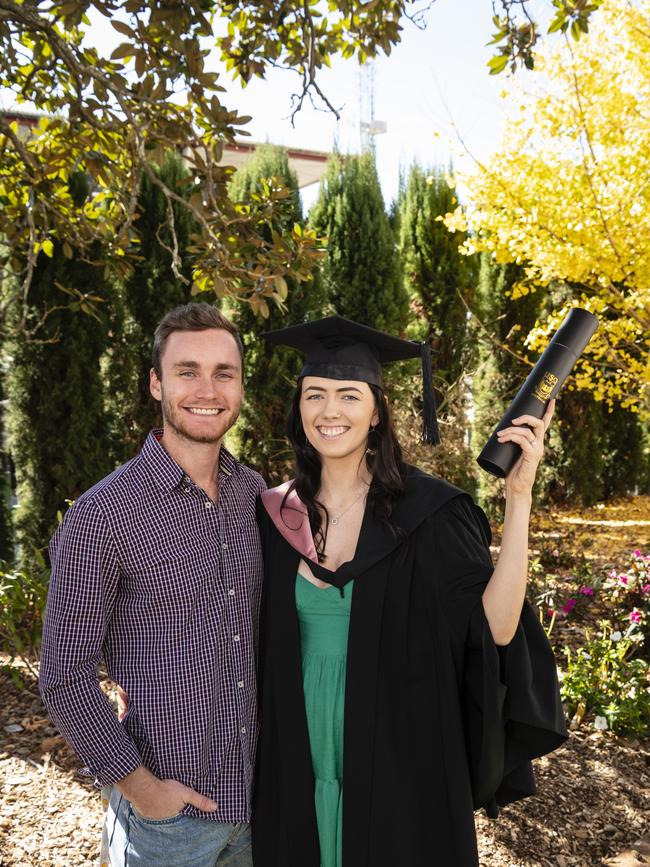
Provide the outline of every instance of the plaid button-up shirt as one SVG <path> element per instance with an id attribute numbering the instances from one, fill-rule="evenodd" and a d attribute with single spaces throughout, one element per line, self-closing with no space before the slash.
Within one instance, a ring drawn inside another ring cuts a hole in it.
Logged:
<path id="1" fill-rule="evenodd" d="M 238 463 L 223 447 L 220 456 L 218 508 L 159 444 L 160 431 L 151 432 L 139 455 L 89 490 L 70 508 L 50 544 L 52 572 L 43 634 L 40 687 L 50 715 L 100 785 L 113 784 L 142 764 L 160 778 L 173 778 L 218 802 L 218 811 L 204 814 L 187 805 L 184 813 L 223 822 L 250 821 L 250 799 L 257 734 L 255 655 L 262 572 L 260 541 L 255 518 L 255 498 L 265 487 L 260 475 Z M 99 686 L 97 668 L 102 660 L 109 674 L 129 695 L 128 712 L 121 724 Z"/>

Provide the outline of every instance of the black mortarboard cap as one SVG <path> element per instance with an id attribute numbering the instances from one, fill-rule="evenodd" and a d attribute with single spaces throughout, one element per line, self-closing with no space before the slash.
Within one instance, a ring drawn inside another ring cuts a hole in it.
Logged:
<path id="1" fill-rule="evenodd" d="M 263 336 L 273 344 L 291 346 L 304 354 L 304 365 L 299 376 L 317 376 L 340 380 L 353 380 L 362 381 L 379 386 L 383 386 L 382 365 L 397 361 L 420 357 L 422 362 L 423 380 L 423 406 L 424 426 L 423 437 L 425 442 L 437 445 L 440 441 L 432 382 L 430 349 L 426 343 L 401 339 L 369 327 L 335 315 L 329 317 L 268 332 Z"/>

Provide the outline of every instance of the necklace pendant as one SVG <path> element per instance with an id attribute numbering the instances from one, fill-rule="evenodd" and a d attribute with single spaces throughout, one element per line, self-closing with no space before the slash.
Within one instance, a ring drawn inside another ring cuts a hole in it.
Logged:
<path id="1" fill-rule="evenodd" d="M 330 523 L 334 525 L 338 524 L 339 523 L 339 519 L 338 517 L 334 517 L 330 519 Z"/>

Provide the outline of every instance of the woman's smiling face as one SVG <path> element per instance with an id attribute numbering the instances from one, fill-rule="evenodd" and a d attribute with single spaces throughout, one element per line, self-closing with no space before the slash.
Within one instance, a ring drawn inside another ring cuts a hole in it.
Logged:
<path id="1" fill-rule="evenodd" d="M 300 404 L 301 420 L 307 439 L 320 455 L 327 458 L 343 458 L 357 452 L 363 454 L 367 446 L 368 430 L 379 421 L 373 393 L 367 383 L 353 380 L 338 380 L 307 375 L 302 381 Z"/>

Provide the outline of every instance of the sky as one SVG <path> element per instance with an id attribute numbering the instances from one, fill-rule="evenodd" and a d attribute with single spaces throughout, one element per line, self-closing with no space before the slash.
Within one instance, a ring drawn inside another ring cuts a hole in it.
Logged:
<path id="1" fill-rule="evenodd" d="M 397 195 L 400 175 L 414 160 L 427 167 L 452 165 L 469 170 L 475 160 L 485 162 L 499 146 L 510 104 L 503 96 L 509 74 L 490 76 L 487 63 L 496 51 L 489 43 L 494 33 L 492 0 L 434 0 L 426 16 L 426 28 L 422 31 L 409 21 L 403 21 L 402 40 L 387 57 L 381 54 L 374 63 L 374 118 L 387 124 L 387 132 L 374 138 L 379 175 L 387 206 Z M 291 94 L 297 89 L 298 76 L 288 71 L 270 70 L 266 79 L 253 81 L 245 88 L 224 78 L 224 103 L 254 118 L 247 127 L 253 141 L 328 151 L 337 146 L 343 153 L 360 151 L 360 79 L 358 62 L 335 58 L 331 70 L 324 69 L 318 82 L 334 106 L 341 109 L 339 121 L 329 112 L 312 109 L 307 100 L 291 126 Z M 543 45 L 565 38 L 558 34 L 549 36 L 545 31 L 555 12 L 551 0 L 529 0 L 528 8 L 540 25 Z M 308 209 L 318 193 L 318 184 L 302 190 L 303 201 Z M 516 74 L 525 90 L 534 77 L 524 69 Z M 366 104 L 365 114 L 370 117 L 370 107 Z"/>
<path id="2" fill-rule="evenodd" d="M 376 157 L 384 196 L 388 204 L 398 191 L 400 168 L 406 168 L 415 160 L 426 166 L 460 162 L 465 153 L 460 138 L 475 157 L 484 159 L 498 146 L 506 112 L 499 94 L 503 89 L 503 78 L 489 75 L 486 64 L 494 49 L 486 44 L 492 36 L 491 4 L 485 0 L 437 0 L 428 13 L 425 31 L 405 20 L 401 43 L 386 57 L 382 55 L 374 62 L 374 118 L 386 122 L 387 133 L 375 136 Z M 253 140 L 328 151 L 337 146 L 342 152 L 354 152 L 360 149 L 360 75 L 357 61 L 336 59 L 331 70 L 324 70 L 319 82 L 332 104 L 341 109 L 339 121 L 330 113 L 313 109 L 307 102 L 291 126 L 291 97 L 299 78 L 289 71 L 271 70 L 266 80 L 252 82 L 244 89 L 237 83 L 222 82 L 228 91 L 222 98 L 253 118 L 247 128 Z M 304 202 L 309 205 L 316 194 L 316 188 L 303 191 Z M 370 117 L 370 107 L 366 99 L 364 114 Z"/>

